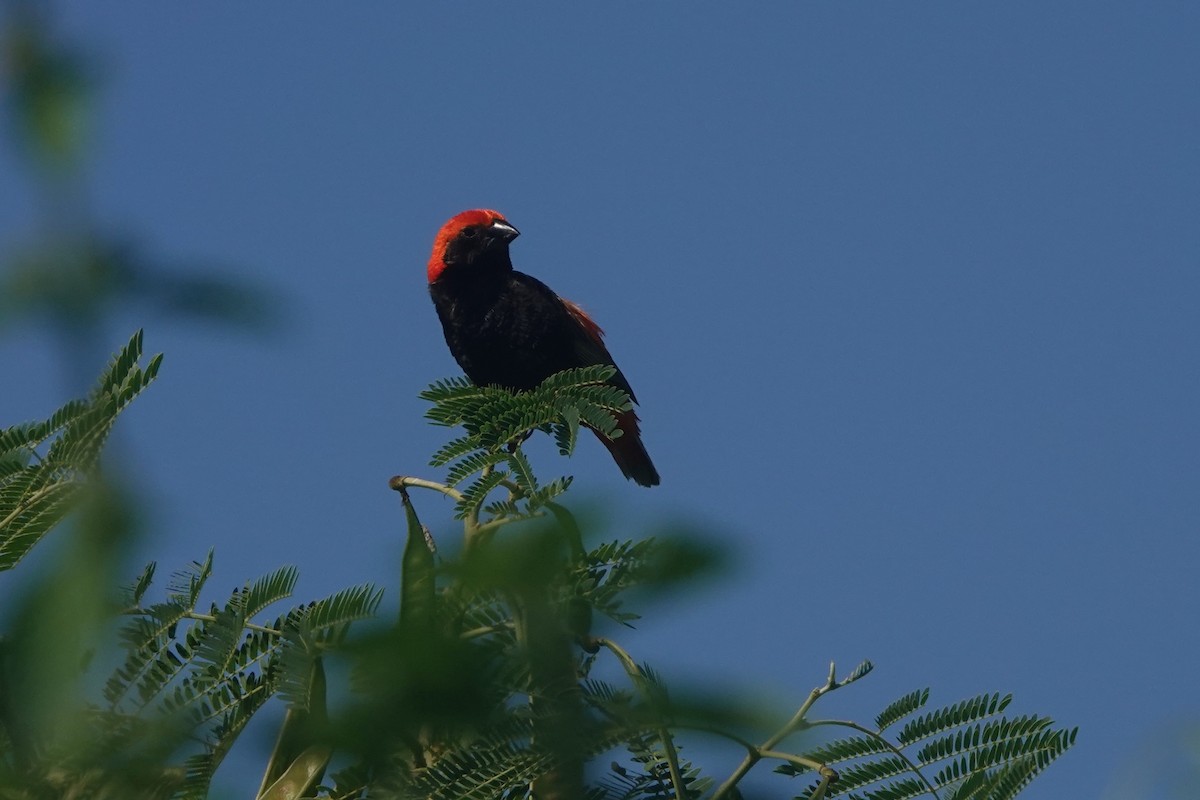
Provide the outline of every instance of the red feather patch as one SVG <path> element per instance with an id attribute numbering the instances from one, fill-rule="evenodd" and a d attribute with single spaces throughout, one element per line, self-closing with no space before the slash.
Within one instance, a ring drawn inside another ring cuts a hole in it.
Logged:
<path id="1" fill-rule="evenodd" d="M 571 301 L 561 298 L 559 298 L 574 319 L 597 344 L 603 346 L 602 338 L 604 334 L 603 329 L 579 306 Z"/>
<path id="2" fill-rule="evenodd" d="M 442 226 L 435 239 L 431 256 L 427 268 L 427 278 L 429 283 L 436 281 L 445 267 L 445 256 L 448 245 L 463 229 L 473 225 L 478 226 L 488 226 L 497 221 L 507 222 L 499 212 L 488 209 L 475 209 L 461 212 L 453 217 Z"/>

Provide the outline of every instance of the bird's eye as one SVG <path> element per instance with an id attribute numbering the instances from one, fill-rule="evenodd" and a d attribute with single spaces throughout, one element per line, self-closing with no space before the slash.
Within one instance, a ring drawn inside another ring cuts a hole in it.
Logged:
<path id="1" fill-rule="evenodd" d="M 461 231 L 461 236 L 465 238 L 473 238 L 477 235 L 478 229 L 475 227 L 466 227 Z"/>

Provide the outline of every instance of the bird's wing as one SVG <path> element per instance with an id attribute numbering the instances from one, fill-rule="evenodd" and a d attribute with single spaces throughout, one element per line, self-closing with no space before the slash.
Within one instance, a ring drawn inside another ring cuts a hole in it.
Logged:
<path id="1" fill-rule="evenodd" d="M 603 342 L 604 331 L 580 306 L 571 301 L 560 297 L 559 299 L 573 320 L 585 335 L 580 337 L 575 337 L 575 349 L 582 363 L 593 364 L 607 364 L 618 368 L 611 382 L 624 390 L 636 404 L 637 400 L 632 389 Z"/>
<path id="2" fill-rule="evenodd" d="M 584 330 L 595 345 L 604 348 L 602 339 L 604 331 L 581 307 L 573 302 L 563 298 L 559 298 L 571 316 Z"/>

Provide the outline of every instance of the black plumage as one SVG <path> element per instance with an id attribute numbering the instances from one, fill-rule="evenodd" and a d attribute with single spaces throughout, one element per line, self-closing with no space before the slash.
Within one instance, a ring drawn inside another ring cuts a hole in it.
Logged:
<path id="1" fill-rule="evenodd" d="M 513 269 L 508 244 L 520 233 L 492 210 L 466 211 L 450 220 L 438 234 L 428 269 L 429 287 L 449 348 L 466 375 L 477 385 L 496 385 L 517 391 L 531 389 L 553 374 L 569 368 L 603 364 L 617 366 L 603 342 L 601 329 L 577 306 L 561 298 L 541 281 Z M 617 420 L 624 434 L 615 440 L 600 437 L 626 476 L 645 486 L 657 485 L 660 478 L 641 441 L 636 415 L 628 411 Z M 610 381 L 633 396 L 630 385 L 619 369 Z"/>

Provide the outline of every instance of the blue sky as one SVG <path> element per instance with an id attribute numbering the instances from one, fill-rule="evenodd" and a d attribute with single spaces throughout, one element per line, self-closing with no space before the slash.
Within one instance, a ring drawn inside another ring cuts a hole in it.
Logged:
<path id="1" fill-rule="evenodd" d="M 301 598 L 367 579 L 392 585 L 402 519 L 388 476 L 420 472 L 446 433 L 424 424 L 418 390 L 456 371 L 424 286 L 425 262 L 438 225 L 465 207 L 499 208 L 521 231 L 513 261 L 592 312 L 641 401 L 644 438 L 664 480 L 652 491 L 625 482 L 598 443 L 587 441 L 569 464 L 535 447 L 541 474 L 574 473 L 577 495 L 612 506 L 617 536 L 681 518 L 731 548 L 737 564 L 721 583 L 663 602 L 623 642 L 669 677 L 769 692 L 788 711 L 822 678 L 828 662 L 876 661 L 874 676 L 823 702 L 826 715 L 868 717 L 897 695 L 929 684 L 940 703 L 983 691 L 1014 691 L 1016 708 L 1083 727 L 1078 746 L 1031 789 L 1029 797 L 1170 797 L 1154 780 L 1125 795 L 1114 787 L 1182 756 L 1163 737 L 1200 719 L 1195 625 L 1200 557 L 1200 224 L 1200 7 L 1190 3 L 654 4 L 356 4 L 351 10 L 278 3 L 180 5 L 58 2 L 60 29 L 95 56 L 101 82 L 87 197 L 102 228 L 131 235 L 166 269 L 206 265 L 277 290 L 289 322 L 266 339 L 131 311 L 113 322 L 108 350 L 144 325 L 148 350 L 167 353 L 159 382 L 122 421 L 122 452 L 154 508 L 145 556 L 174 567 L 217 547 L 216 587 L 229 588 L 288 561 L 301 567 Z M 2 424 L 45 414 L 64 394 L 52 337 L 28 325 L 0 340 L 3 369 L 29 375 L 21 389 L 0 394 Z M 30 181 L 9 148 L 0 155 L 0 243 L 32 238 L 38 218 Z M 449 505 L 427 496 L 420 510 L 442 536 L 453 537 Z"/>

